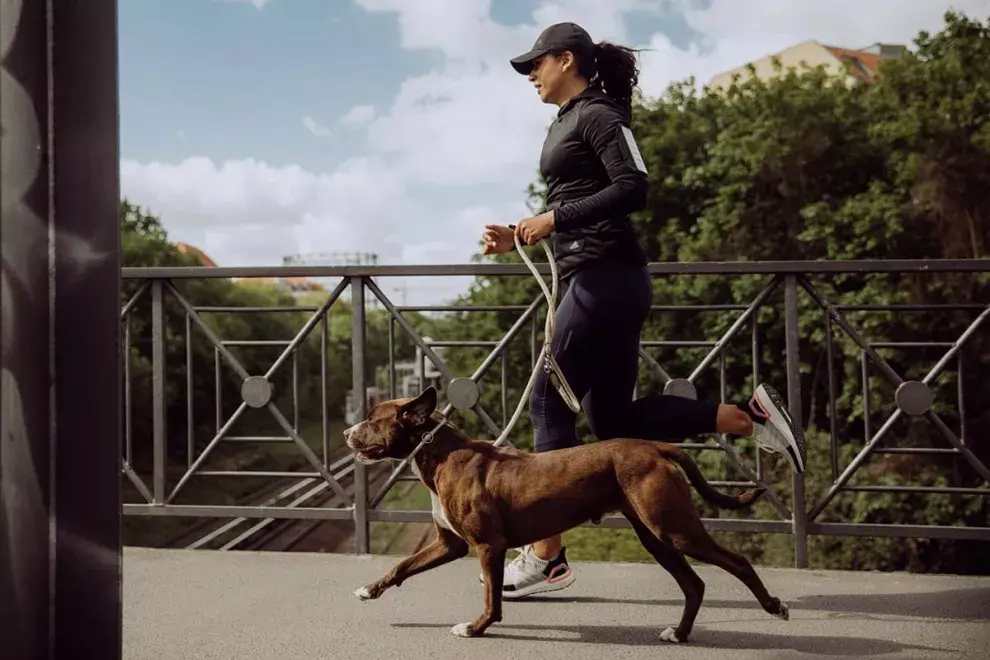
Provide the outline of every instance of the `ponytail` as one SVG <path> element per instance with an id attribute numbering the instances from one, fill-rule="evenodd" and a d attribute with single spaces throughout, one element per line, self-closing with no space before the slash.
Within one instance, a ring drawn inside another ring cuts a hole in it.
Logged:
<path id="1" fill-rule="evenodd" d="M 638 68 L 635 54 L 636 50 L 607 42 L 600 42 L 594 45 L 593 54 L 593 62 L 588 63 L 587 71 L 582 73 L 593 74 L 587 76 L 591 83 L 600 87 L 611 98 L 627 108 L 631 108 L 633 90 L 638 84 Z"/>

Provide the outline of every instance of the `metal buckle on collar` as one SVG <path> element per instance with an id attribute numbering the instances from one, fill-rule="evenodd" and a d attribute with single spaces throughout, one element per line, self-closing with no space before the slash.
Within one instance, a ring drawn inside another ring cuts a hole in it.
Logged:
<path id="1" fill-rule="evenodd" d="M 436 433 L 442 426 L 446 425 L 448 421 L 445 417 L 441 416 L 440 422 L 432 429 L 424 434 L 421 441 L 422 444 L 431 444 L 433 441 Z"/>

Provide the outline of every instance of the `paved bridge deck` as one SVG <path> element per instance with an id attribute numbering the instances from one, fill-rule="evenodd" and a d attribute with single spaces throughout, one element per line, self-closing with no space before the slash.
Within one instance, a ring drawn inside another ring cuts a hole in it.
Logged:
<path id="1" fill-rule="evenodd" d="M 695 566 L 708 587 L 690 644 L 675 646 L 659 641 L 659 632 L 679 619 L 683 598 L 671 577 L 656 565 L 574 562 L 579 580 L 559 595 L 505 603 L 503 622 L 492 627 L 485 638 L 459 639 L 448 633 L 453 624 L 474 619 L 482 609 L 477 561 L 469 557 L 413 579 L 374 602 L 359 602 L 351 592 L 388 570 L 398 558 L 324 554 L 247 553 L 126 548 L 124 555 L 124 659 L 159 660 L 166 658 L 256 660 L 302 658 L 373 660 L 391 656 L 432 660 L 473 657 L 551 660 L 555 658 L 685 658 L 736 660 L 779 658 L 990 658 L 990 578 L 758 568 L 770 591 L 791 605 L 790 621 L 780 621 L 764 613 L 741 584 L 715 567 Z"/>

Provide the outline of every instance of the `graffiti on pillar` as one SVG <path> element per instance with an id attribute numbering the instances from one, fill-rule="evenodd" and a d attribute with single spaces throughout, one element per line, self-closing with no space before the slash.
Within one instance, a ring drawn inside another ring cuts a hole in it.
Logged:
<path id="1" fill-rule="evenodd" d="M 0 202 L 2 206 L 2 280 L 0 284 L 0 335 L 3 344 L 0 366 L 0 591 L 0 617 L 9 618 L 16 634 L 2 642 L 10 657 L 40 657 L 45 654 L 49 629 L 43 613 L 47 610 L 52 540 L 49 527 L 55 500 L 52 466 L 59 436 L 69 436 L 74 430 L 51 427 L 53 317 L 55 296 L 73 297 L 86 285 L 85 272 L 116 253 L 94 251 L 89 241 L 66 229 L 67 210 L 50 207 L 58 199 L 51 196 L 54 182 L 49 180 L 49 141 L 55 129 L 50 118 L 48 52 L 51 45 L 47 19 L 55 4 L 20 0 L 0 0 Z M 69 549 L 73 557 L 101 551 L 81 536 L 66 532 L 63 525 L 57 538 L 60 550 Z M 52 268 L 57 267 L 59 289 L 56 293 Z"/>
<path id="2" fill-rule="evenodd" d="M 36 305 L 40 295 L 47 299 L 47 278 L 39 276 L 39 265 L 42 272 L 47 270 L 47 223 L 25 200 L 43 169 L 42 129 L 31 93 L 7 68 L 22 23 L 23 0 L 0 0 L 0 168 L 0 202 L 2 206 L 2 281 L 0 285 L 0 306 L 2 313 L 2 370 L 0 374 L 0 561 L 0 600 L 9 599 L 10 611 L 3 614 L 15 617 L 11 629 L 25 631 L 6 641 L 15 643 L 12 657 L 41 657 L 44 637 L 39 637 L 38 626 L 45 623 L 34 618 L 41 603 L 47 600 L 47 536 L 35 531 L 40 526 L 47 528 L 48 518 L 42 480 L 49 470 L 35 444 L 46 440 L 32 435 L 24 392 L 37 391 L 22 382 L 33 365 L 22 354 L 25 334 L 38 326 L 34 319 L 24 317 L 22 309 Z"/>

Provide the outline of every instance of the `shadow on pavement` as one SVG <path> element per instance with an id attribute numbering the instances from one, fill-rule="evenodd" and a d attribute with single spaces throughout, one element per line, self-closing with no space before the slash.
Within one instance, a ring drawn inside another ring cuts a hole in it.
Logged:
<path id="1" fill-rule="evenodd" d="M 792 611 L 820 611 L 844 614 L 866 614 L 950 619 L 962 621 L 990 621 L 990 588 L 958 589 L 935 592 L 890 594 L 839 594 L 785 598 Z M 640 599 L 603 598 L 592 596 L 576 596 L 572 597 L 539 595 L 529 598 L 521 598 L 511 603 L 587 603 L 649 605 L 683 607 L 683 598 Z M 763 609 L 755 599 L 724 600 L 705 598 L 701 608 Z"/>
<path id="2" fill-rule="evenodd" d="M 937 648 L 905 644 L 887 640 L 842 636 L 802 636 L 715 630 L 697 624 L 686 647 L 755 650 L 792 650 L 804 653 L 844 657 L 858 657 L 888 654 L 910 650 L 945 651 Z M 496 639 L 513 639 L 559 643 L 563 642 L 639 646 L 664 647 L 669 644 L 660 640 L 660 634 L 666 625 L 649 626 L 552 625 L 548 626 L 504 625 L 499 624 L 487 630 L 485 637 Z M 426 628 L 449 629 L 449 625 L 429 623 L 392 623 L 395 628 Z M 532 631 L 549 635 L 514 634 L 513 631 Z M 551 633 L 569 633 L 569 637 L 561 637 Z"/>

